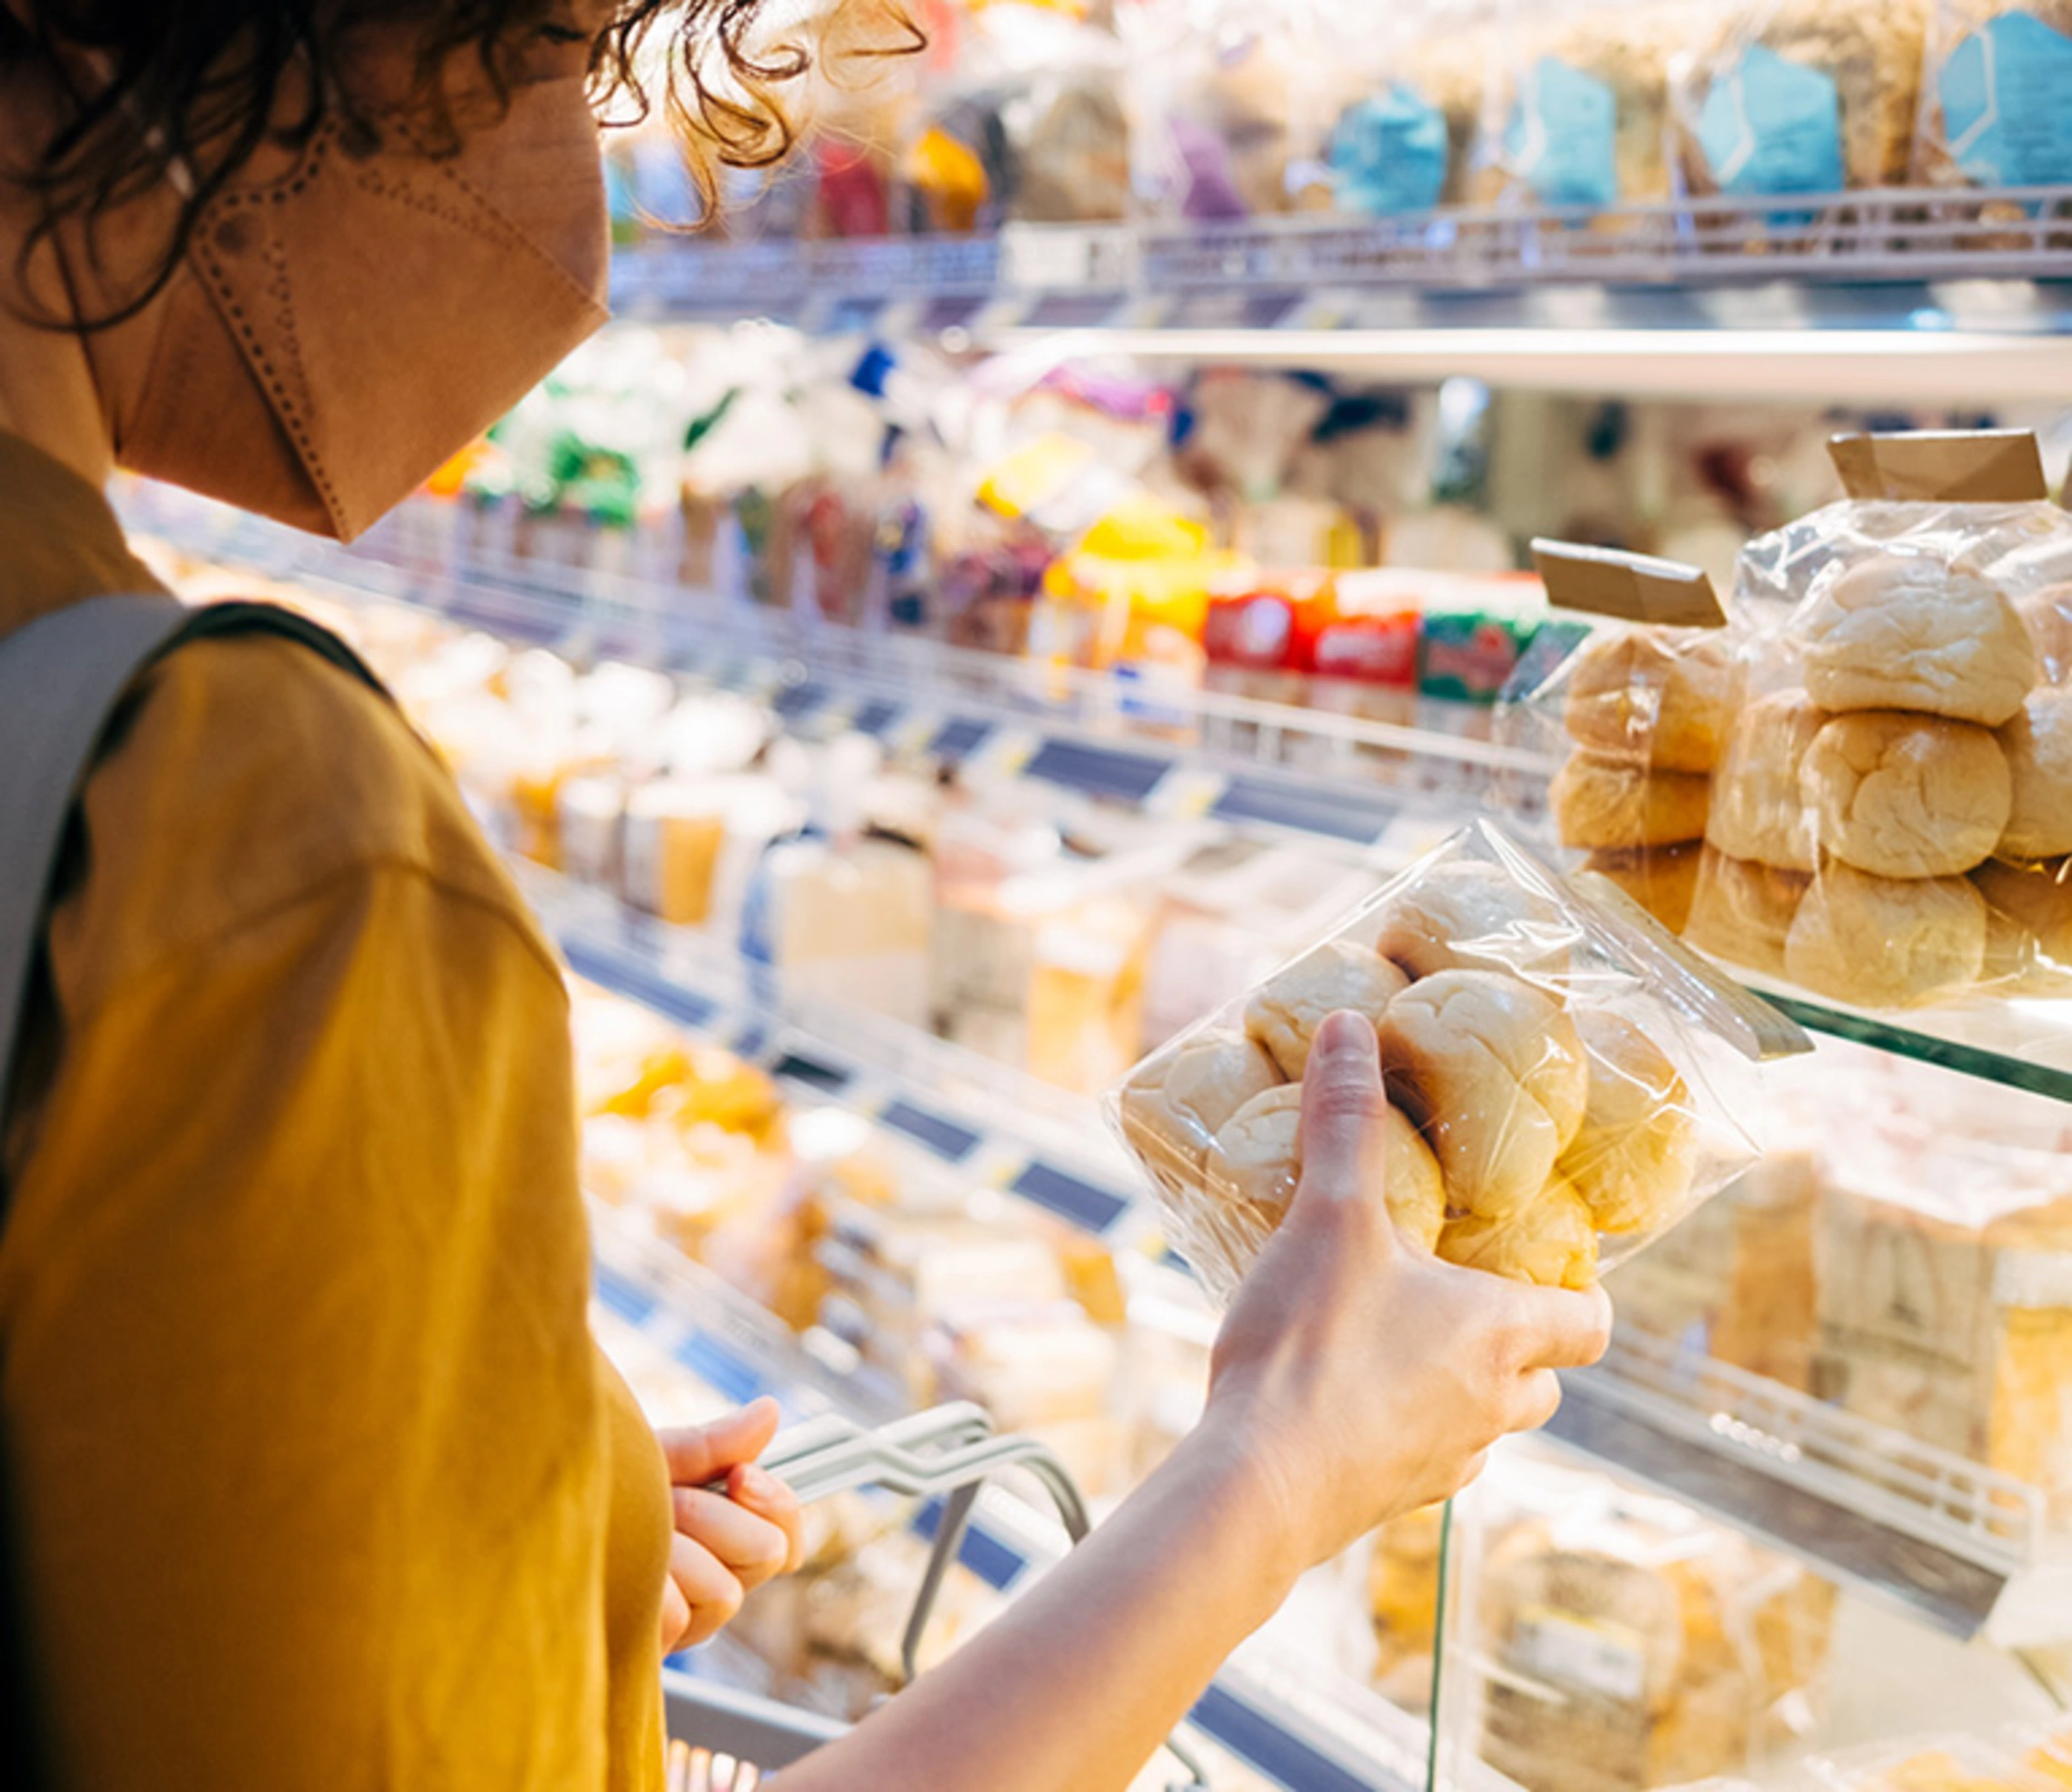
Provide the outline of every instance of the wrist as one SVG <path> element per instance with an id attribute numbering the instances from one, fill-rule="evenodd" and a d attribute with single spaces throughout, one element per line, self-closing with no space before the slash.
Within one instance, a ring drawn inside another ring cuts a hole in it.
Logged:
<path id="1" fill-rule="evenodd" d="M 1218 1565 L 1244 1572 L 1245 1592 L 1256 1609 L 1253 1623 L 1262 1623 L 1278 1609 L 1301 1575 L 1314 1564 L 1301 1490 L 1277 1451 L 1244 1415 L 1211 1403 L 1208 1412 L 1169 1457 L 1166 1469 L 1196 1498 L 1208 1500 L 1216 1507 L 1235 1545 L 1231 1559 Z"/>

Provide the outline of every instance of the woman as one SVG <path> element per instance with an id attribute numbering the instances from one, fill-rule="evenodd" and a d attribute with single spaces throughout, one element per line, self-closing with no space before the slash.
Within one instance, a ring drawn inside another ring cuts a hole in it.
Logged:
<path id="1" fill-rule="evenodd" d="M 5 1136 L 0 1377 L 17 1612 L 48 1777 L 59 1787 L 646 1789 L 660 1779 L 656 1665 L 664 1646 L 709 1635 L 792 1551 L 796 1510 L 753 1462 L 775 1422 L 767 1407 L 658 1442 L 590 1341 L 565 997 L 553 958 L 437 764 L 377 693 L 294 645 L 249 637 L 192 644 L 149 674 L 102 748 L 56 874 Z M 605 255 L 598 150 L 584 84 L 611 85 L 643 31 L 675 33 L 673 109 L 704 154 L 754 163 L 783 146 L 772 94 L 798 59 L 752 56 L 754 0 L 610 8 L 564 0 L 0 0 L 0 635 L 96 595 L 148 588 L 99 491 L 118 463 L 329 533 L 355 533 L 500 411 L 600 319 Z M 1380 1520 L 1462 1485 L 1494 1440 L 1552 1412 L 1555 1367 L 1594 1359 L 1607 1333 L 1601 1300 L 1515 1287 L 1403 1248 L 1378 1197 L 1380 1085 L 1372 1030 L 1341 1015 L 1322 1035 L 1305 1084 L 1304 1188 L 1221 1333 L 1203 1422 L 1095 1539 L 944 1666 L 785 1779 L 794 1792 L 899 1785 L 999 1792 L 1122 1786 L 1296 1576 Z"/>

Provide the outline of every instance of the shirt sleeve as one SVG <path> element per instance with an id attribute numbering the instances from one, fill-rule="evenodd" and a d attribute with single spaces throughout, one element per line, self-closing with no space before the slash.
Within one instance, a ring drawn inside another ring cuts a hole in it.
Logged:
<path id="1" fill-rule="evenodd" d="M 611 1492 L 606 1409 L 586 1322 L 587 1246 L 578 1193 L 565 995 L 550 965 L 514 918 L 413 865 L 361 867 L 123 983 L 70 1028 L 0 1250 L 6 1441 L 41 1699 L 64 1788 L 142 1785 L 215 1792 L 442 1788 L 584 1792 L 612 1786 L 606 1566 Z"/>

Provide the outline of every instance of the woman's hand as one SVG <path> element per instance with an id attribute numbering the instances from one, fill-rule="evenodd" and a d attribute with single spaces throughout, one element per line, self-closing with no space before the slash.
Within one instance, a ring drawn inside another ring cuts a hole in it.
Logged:
<path id="1" fill-rule="evenodd" d="M 779 1415 L 777 1403 L 766 1397 L 712 1424 L 660 1432 L 672 1488 L 674 1528 L 662 1616 L 664 1654 L 709 1640 L 736 1615 L 746 1593 L 799 1564 L 801 1551 L 800 1506 L 790 1488 L 754 1463 L 776 1432 Z M 724 1494 L 707 1485 L 724 1480 Z"/>
<path id="2" fill-rule="evenodd" d="M 1594 1362 L 1608 1344 L 1611 1308 L 1605 1296 L 1532 1287 L 1445 1263 L 1400 1240 L 1382 1199 L 1383 1089 L 1374 1030 L 1357 1014 L 1338 1013 L 1319 1031 L 1304 1082 L 1301 1183 L 1285 1219 L 1241 1288 L 1217 1341 L 1206 1423 L 1263 1471 L 1286 1518 L 1285 1541 L 1306 1566 L 1328 1558 L 1379 1522 L 1453 1493 L 1476 1476 L 1487 1448 L 1504 1434 L 1543 1425 L 1559 1404 L 1555 1369 Z"/>

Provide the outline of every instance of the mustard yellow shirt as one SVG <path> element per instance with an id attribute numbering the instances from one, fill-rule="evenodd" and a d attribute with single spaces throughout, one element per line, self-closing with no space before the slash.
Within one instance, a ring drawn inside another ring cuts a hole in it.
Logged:
<path id="1" fill-rule="evenodd" d="M 241 638 L 187 648 L 154 673 L 88 784 L 49 929 L 47 963 L 5 1144 L 12 1201 L 0 1235 L 0 1414 L 46 1736 L 64 1790 L 652 1792 L 663 1781 L 657 1630 L 670 1521 L 659 1446 L 591 1340 L 565 993 L 554 958 L 441 768 L 392 708 L 347 676 L 287 642 Z M 149 585 L 99 492 L 20 440 L 0 435 L 0 635 L 62 604 Z"/>

